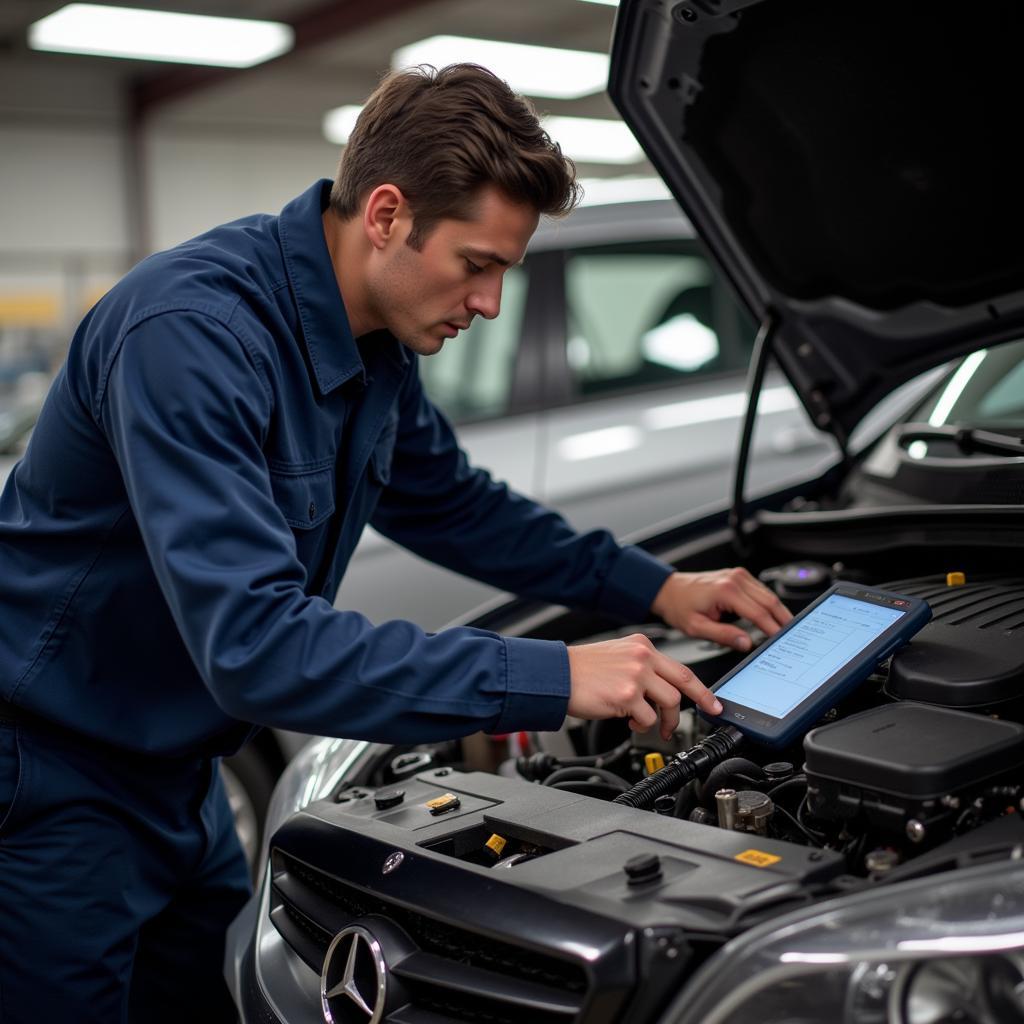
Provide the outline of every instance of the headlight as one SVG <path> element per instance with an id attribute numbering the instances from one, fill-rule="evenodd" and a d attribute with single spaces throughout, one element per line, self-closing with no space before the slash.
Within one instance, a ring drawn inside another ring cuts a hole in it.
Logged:
<path id="1" fill-rule="evenodd" d="M 384 748 L 381 744 L 325 737 L 308 743 L 289 763 L 278 780 L 267 810 L 260 863 L 267 859 L 269 838 L 291 815 L 315 800 L 326 797 L 349 775 Z"/>
<path id="2" fill-rule="evenodd" d="M 826 903 L 763 925 L 728 944 L 708 962 L 680 994 L 666 1018 L 676 1024 L 996 1024 L 1024 1024 L 1024 867 L 1002 863 L 877 889 Z"/>

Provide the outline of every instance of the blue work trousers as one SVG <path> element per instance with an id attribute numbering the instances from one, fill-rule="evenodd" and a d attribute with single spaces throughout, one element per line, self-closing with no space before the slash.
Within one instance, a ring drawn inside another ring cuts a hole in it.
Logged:
<path id="1" fill-rule="evenodd" d="M 248 873 L 215 760 L 146 758 L 118 752 L 33 726 L 0 721 L 0 1020 L 5 1024 L 37 1024 L 41 1021 L 116 1024 L 132 1021 L 229 1022 L 236 1018 L 222 974 L 225 929 L 244 903 L 250 888 Z"/>

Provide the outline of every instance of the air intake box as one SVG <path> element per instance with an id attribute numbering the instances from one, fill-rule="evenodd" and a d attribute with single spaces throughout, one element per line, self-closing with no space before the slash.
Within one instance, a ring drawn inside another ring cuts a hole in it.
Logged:
<path id="1" fill-rule="evenodd" d="M 940 821 L 955 816 L 986 784 L 997 783 L 1024 765 L 1024 725 L 964 712 L 907 702 L 882 706 L 812 730 L 804 739 L 809 811 L 819 818 L 831 820 L 859 819 L 865 824 L 902 837 L 911 818 L 919 821 L 927 830 Z"/>

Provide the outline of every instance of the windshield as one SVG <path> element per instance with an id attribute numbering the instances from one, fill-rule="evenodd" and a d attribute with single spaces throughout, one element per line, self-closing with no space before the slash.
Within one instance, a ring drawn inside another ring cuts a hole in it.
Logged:
<path id="1" fill-rule="evenodd" d="M 932 427 L 968 427 L 1007 431 L 1015 434 L 1024 431 L 1024 341 L 1018 341 L 995 348 L 979 350 L 966 357 L 919 407 L 911 419 Z"/>

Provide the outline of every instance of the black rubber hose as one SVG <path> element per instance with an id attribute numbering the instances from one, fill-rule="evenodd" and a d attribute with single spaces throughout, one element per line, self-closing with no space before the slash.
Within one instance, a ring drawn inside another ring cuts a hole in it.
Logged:
<path id="1" fill-rule="evenodd" d="M 628 739 L 615 748 L 596 755 L 586 755 L 558 757 L 546 752 L 540 752 L 527 756 L 519 756 L 516 761 L 517 772 L 530 781 L 541 781 L 552 772 L 566 767 L 590 767 L 603 768 L 627 756 L 633 747 L 633 739 Z"/>
<path id="2" fill-rule="evenodd" d="M 704 777 L 738 748 L 743 738 L 742 733 L 730 724 L 718 730 L 686 752 L 679 755 L 658 772 L 641 780 L 628 791 L 616 797 L 613 802 L 637 808 L 650 808 L 659 796 L 675 792 L 692 779 Z"/>
<path id="3" fill-rule="evenodd" d="M 624 792 L 628 790 L 628 785 L 622 778 L 610 771 L 596 767 L 580 766 L 568 766 L 554 771 L 544 780 L 543 785 L 548 786 L 554 786 L 559 783 L 568 781 L 577 782 L 586 782 L 592 780 L 599 780 L 602 784 L 610 787 L 619 792 Z"/>
<path id="4" fill-rule="evenodd" d="M 757 764 L 743 757 L 730 757 L 713 767 L 700 787 L 698 797 L 701 803 L 706 804 L 720 788 L 748 789 L 758 789 L 764 784 L 765 774 Z"/>

